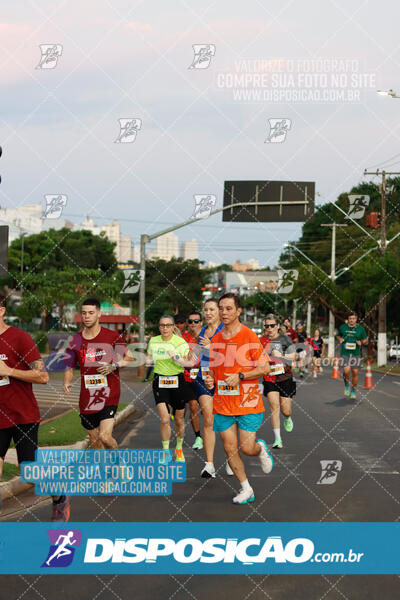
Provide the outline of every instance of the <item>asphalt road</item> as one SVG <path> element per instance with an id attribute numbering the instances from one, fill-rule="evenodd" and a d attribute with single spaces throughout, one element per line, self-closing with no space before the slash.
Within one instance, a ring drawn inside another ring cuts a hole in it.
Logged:
<path id="1" fill-rule="evenodd" d="M 342 380 L 332 380 L 327 371 L 316 380 L 309 378 L 298 381 L 298 392 L 293 411 L 294 429 L 289 435 L 282 428 L 284 448 L 274 452 L 276 466 L 270 475 L 263 475 L 257 459 L 246 459 L 248 477 L 255 491 L 256 500 L 253 505 L 235 506 L 230 502 L 237 489 L 235 479 L 225 474 L 223 450 L 218 440 L 216 455 L 217 479 L 205 480 L 199 477 L 204 458 L 202 453 L 190 449 L 194 439 L 189 423 L 185 442 L 185 454 L 187 462 L 187 482 L 175 485 L 172 497 L 142 497 L 72 498 L 71 521 L 226 521 L 397 521 L 400 515 L 400 457 L 399 438 L 400 416 L 400 378 L 374 374 L 375 390 L 367 391 L 362 388 L 364 377 L 362 373 L 357 402 L 343 396 Z M 400 578 L 395 576 L 285 576 L 281 575 L 253 576 L 164 575 L 142 576 L 47 576 L 0 576 L 0 598 L 20 599 L 29 587 L 29 598 L 39 597 L 52 600 L 60 597 L 82 599 L 180 598 L 213 600 L 214 598 L 280 600 L 289 596 L 295 600 L 392 599 L 400 595 Z M 159 447 L 159 429 L 149 384 L 135 383 L 126 380 L 123 384 L 122 401 L 135 400 L 137 411 L 117 429 L 117 437 L 122 447 L 137 448 Z M 34 500 L 20 496 L 14 513 L 8 515 L 7 520 L 30 521 L 48 521 L 50 507 L 48 501 L 40 500 L 36 506 L 21 509 L 21 502 L 28 507 Z M 334 484 L 318 484 L 321 474 L 320 461 L 341 461 L 341 469 Z M 268 417 L 259 432 L 271 445 L 273 438 Z"/>

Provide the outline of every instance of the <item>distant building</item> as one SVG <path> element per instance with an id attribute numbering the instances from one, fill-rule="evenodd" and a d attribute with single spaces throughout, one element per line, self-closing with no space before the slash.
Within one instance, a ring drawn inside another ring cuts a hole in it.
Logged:
<path id="1" fill-rule="evenodd" d="M 190 241 L 185 241 L 181 243 L 180 255 L 184 260 L 197 259 L 198 259 L 198 244 L 197 240 L 194 238 Z"/>
<path id="2" fill-rule="evenodd" d="M 165 260 L 167 261 L 178 257 L 178 238 L 172 231 L 157 238 L 156 239 L 156 247 L 155 251 L 154 256 Z"/>
<path id="3" fill-rule="evenodd" d="M 278 284 L 278 273 L 274 271 L 249 271 L 241 273 L 241 272 L 234 271 L 232 272 L 224 272 L 224 285 L 227 292 L 232 291 L 243 296 L 249 296 L 259 292 L 268 292 L 273 293 L 276 291 Z"/>
<path id="4" fill-rule="evenodd" d="M 92 218 L 86 217 L 81 224 L 74 224 L 73 229 L 74 231 L 85 230 L 91 231 L 95 236 L 104 233 L 108 240 L 116 244 L 114 251 L 117 261 L 123 263 L 133 260 L 132 241 L 130 237 L 122 234 L 120 224 L 118 220 L 114 220 L 111 225 L 96 226 Z"/>
<path id="5" fill-rule="evenodd" d="M 252 258 L 247 261 L 247 263 L 243 263 L 238 259 L 235 263 L 231 265 L 233 270 L 237 272 L 245 272 L 251 270 L 256 270 L 260 268 L 259 262 L 256 258 Z"/>
<path id="6" fill-rule="evenodd" d="M 9 243 L 20 237 L 22 233 L 29 235 L 38 234 L 45 230 L 52 229 L 60 229 L 64 227 L 72 229 L 72 223 L 64 219 L 42 219 L 43 210 L 41 204 L 11 208 L 0 208 L 0 225 L 9 225 Z"/>

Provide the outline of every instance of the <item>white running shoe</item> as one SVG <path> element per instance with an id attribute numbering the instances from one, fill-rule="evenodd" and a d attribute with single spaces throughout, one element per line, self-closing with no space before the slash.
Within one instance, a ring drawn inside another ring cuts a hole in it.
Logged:
<path id="1" fill-rule="evenodd" d="M 241 490 L 238 495 L 235 496 L 232 500 L 234 504 L 245 504 L 249 502 L 254 502 L 255 498 L 254 493 L 252 488 L 248 490 L 241 489 Z"/>
<path id="2" fill-rule="evenodd" d="M 234 473 L 229 464 L 229 462 L 226 462 L 226 474 L 233 477 Z"/>
<path id="3" fill-rule="evenodd" d="M 201 472 L 201 477 L 204 478 L 214 478 L 216 477 L 216 473 L 215 468 L 213 464 L 209 462 L 206 462 L 204 467 L 202 471 Z"/>
<path id="4" fill-rule="evenodd" d="M 318 372 L 314 371 L 313 376 L 313 378 L 317 378 L 317 373 Z"/>
<path id="5" fill-rule="evenodd" d="M 261 467 L 264 473 L 268 474 L 272 471 L 273 467 L 273 456 L 269 453 L 267 445 L 265 441 L 261 439 L 257 440 L 261 447 L 261 451 L 257 458 L 259 458 Z"/>

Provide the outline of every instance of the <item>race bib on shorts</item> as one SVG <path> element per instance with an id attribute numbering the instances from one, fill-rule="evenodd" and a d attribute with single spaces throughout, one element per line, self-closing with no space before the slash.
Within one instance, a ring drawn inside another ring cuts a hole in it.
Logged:
<path id="1" fill-rule="evenodd" d="M 6 376 L 0 376 L 0 386 L 10 385 L 9 384 L 9 378 Z"/>
<path id="2" fill-rule="evenodd" d="M 107 381 L 107 377 L 105 375 L 97 374 L 99 375 L 96 374 L 92 375 L 85 375 L 84 378 L 85 388 L 88 389 L 95 389 L 108 387 Z"/>
<path id="3" fill-rule="evenodd" d="M 357 345 L 356 343 L 352 342 L 346 342 L 345 345 L 345 349 L 348 350 L 355 350 Z"/>
<path id="4" fill-rule="evenodd" d="M 160 376 L 159 379 L 159 388 L 178 388 L 178 376 Z"/>
<path id="5" fill-rule="evenodd" d="M 227 385 L 225 381 L 223 380 L 218 380 L 217 389 L 217 391 L 218 395 L 229 396 L 236 395 L 240 395 L 239 384 L 233 386 Z"/>
<path id="6" fill-rule="evenodd" d="M 198 372 L 199 369 L 197 368 L 192 368 L 194 369 L 190 369 L 190 375 L 191 379 L 196 379 Z"/>
<path id="7" fill-rule="evenodd" d="M 207 368 L 203 368 L 202 366 L 201 371 L 201 375 L 203 379 L 210 374 L 210 369 Z"/>
<path id="8" fill-rule="evenodd" d="M 284 366 L 283 363 L 274 363 L 276 364 L 271 363 L 270 366 L 270 371 L 269 375 L 275 376 L 277 375 L 284 374 L 285 372 Z"/>

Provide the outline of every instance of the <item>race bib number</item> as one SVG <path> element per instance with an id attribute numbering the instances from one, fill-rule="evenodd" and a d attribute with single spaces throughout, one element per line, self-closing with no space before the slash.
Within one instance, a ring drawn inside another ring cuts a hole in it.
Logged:
<path id="1" fill-rule="evenodd" d="M 345 349 L 348 350 L 355 350 L 357 345 L 356 343 L 352 342 L 346 342 L 345 345 Z"/>
<path id="2" fill-rule="evenodd" d="M 210 375 L 210 369 L 204 368 L 202 366 L 201 370 L 201 374 L 203 379 L 209 375 Z"/>
<path id="3" fill-rule="evenodd" d="M 9 384 L 10 382 L 8 377 L 6 376 L 0 376 L 0 386 L 10 385 Z"/>
<path id="4" fill-rule="evenodd" d="M 271 363 L 270 366 L 270 371 L 269 375 L 273 375 L 274 376 L 278 375 L 286 373 L 285 372 L 285 371 L 283 363 L 274 363 L 276 364 Z"/>
<path id="5" fill-rule="evenodd" d="M 100 375 L 95 374 L 93 375 L 85 375 L 84 378 L 85 388 L 88 389 L 95 389 L 108 387 L 107 378 L 105 375 Z"/>
<path id="6" fill-rule="evenodd" d="M 218 384 L 217 391 L 218 395 L 229 396 L 236 395 L 240 395 L 239 384 L 231 386 L 226 384 L 227 383 L 223 380 L 218 380 Z"/>
<path id="7" fill-rule="evenodd" d="M 159 388 L 178 388 L 178 376 L 160 376 L 159 379 Z"/>
<path id="8" fill-rule="evenodd" d="M 196 379 L 199 369 L 197 368 L 192 368 L 194 369 L 190 369 L 190 375 L 191 379 Z"/>

